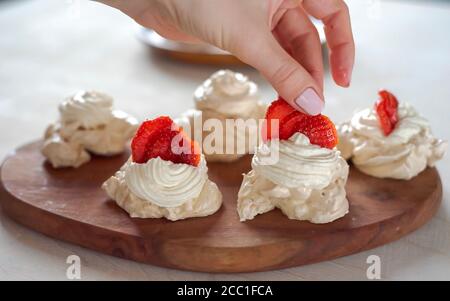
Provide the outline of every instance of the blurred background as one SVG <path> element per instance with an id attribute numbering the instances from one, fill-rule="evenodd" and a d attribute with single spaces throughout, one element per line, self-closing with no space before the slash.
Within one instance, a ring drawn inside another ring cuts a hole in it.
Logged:
<path id="1" fill-rule="evenodd" d="M 212 47 L 180 45 L 166 40 L 137 26 L 132 20 L 118 11 L 94 1 L 80 0 L 0 0 L 0 112 L 5 127 L 13 121 L 28 135 L 16 138 L 13 132 L 2 132 L 2 142 L 0 146 L 0 157 L 4 156 L 8 149 L 40 135 L 48 120 L 56 118 L 56 106 L 61 99 L 77 89 L 98 89 L 111 94 L 116 100 L 116 105 L 143 119 L 164 113 L 176 116 L 193 105 L 191 96 L 196 86 L 216 70 L 224 67 L 243 72 L 258 83 L 264 100 L 270 102 L 275 96 L 275 92 L 257 72 L 248 67 L 239 64 L 235 59 Z M 438 91 L 447 87 L 439 82 L 444 78 L 449 78 L 449 57 L 450 43 L 447 37 L 450 23 L 450 1 L 410 0 L 399 1 L 379 0 L 355 0 L 347 2 L 350 7 L 357 50 L 355 69 L 351 88 L 343 89 L 336 86 L 327 72 L 325 80 L 326 112 L 337 121 L 348 118 L 352 110 L 372 103 L 380 86 L 392 90 L 402 100 L 412 101 L 430 117 L 431 104 L 440 102 L 449 96 L 448 92 Z M 435 116 L 437 122 L 445 122 L 444 117 Z"/>
<path id="2" fill-rule="evenodd" d="M 243 72 L 259 85 L 261 97 L 266 102 L 272 101 L 277 95 L 258 72 L 237 62 L 225 54 L 209 47 L 192 48 L 168 42 L 139 27 L 130 19 L 118 11 L 93 1 L 81 0 L 0 0 L 0 160 L 19 145 L 41 137 L 48 123 L 57 118 L 57 105 L 65 97 L 80 89 L 94 89 L 106 92 L 115 98 L 115 106 L 137 116 L 140 120 L 165 114 L 175 117 L 193 106 L 192 95 L 196 87 L 212 73 L 221 67 Z M 348 0 L 356 44 L 356 61 L 351 88 L 345 89 L 336 86 L 327 72 L 325 79 L 326 114 L 337 122 L 348 119 L 356 109 L 373 105 L 379 88 L 389 89 L 402 101 L 408 101 L 431 122 L 435 136 L 450 140 L 450 83 L 450 41 L 448 31 L 450 27 L 450 1 L 413 0 Z M 51 278 L 57 278 L 67 254 L 75 249 L 87 261 L 91 260 L 88 276 L 109 279 L 150 277 L 154 271 L 164 271 L 163 275 L 172 279 L 203 279 L 208 276 L 155 268 L 122 261 L 118 266 L 119 259 L 113 259 L 50 240 L 19 228 L 1 217 L 0 238 L 0 267 L 15 277 L 33 279 L 38 271 L 32 268 L 23 269 L 25 263 L 46 262 L 38 268 Z M 448 154 L 438 165 L 444 184 L 444 203 L 436 218 L 422 229 L 396 243 L 379 248 L 375 252 L 384 255 L 384 277 L 388 279 L 449 279 L 450 259 L 449 205 L 450 159 Z M 317 278 L 358 279 L 365 276 L 365 252 L 333 261 L 282 272 L 272 272 L 269 276 L 282 279 Z M 259 273 L 250 279 L 267 279 L 267 273 Z M 244 275 L 239 275 L 240 279 L 249 279 Z M 207 52 L 206 56 L 197 52 Z"/>

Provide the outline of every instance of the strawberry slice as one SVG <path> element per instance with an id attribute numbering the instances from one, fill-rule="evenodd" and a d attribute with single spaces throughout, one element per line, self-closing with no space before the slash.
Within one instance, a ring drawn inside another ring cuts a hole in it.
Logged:
<path id="1" fill-rule="evenodd" d="M 284 140 L 288 139 L 298 131 L 308 137 L 311 143 L 326 148 L 332 149 L 338 144 L 338 137 L 336 129 L 332 121 L 326 116 L 320 114 L 315 116 L 311 116 L 296 110 L 281 98 L 272 103 L 267 112 L 266 117 L 266 123 L 269 124 L 268 120 L 275 119 L 279 119 L 279 133 L 275 133 L 275 131 L 271 131 L 269 126 L 265 129 L 267 133 L 267 139 L 273 139 L 278 138 Z M 275 105 L 275 109 L 271 107 Z"/>
<path id="2" fill-rule="evenodd" d="M 172 119 L 166 116 L 162 116 L 155 119 L 146 121 L 141 125 L 133 139 L 131 144 L 132 154 L 132 160 L 137 163 L 144 163 L 153 158 L 159 157 L 164 160 L 170 161 L 174 163 L 181 163 L 198 166 L 200 159 L 200 149 L 195 141 L 191 141 L 184 131 L 173 123 Z M 183 152 L 182 150 L 189 147 L 190 152 Z M 180 149 L 178 149 L 176 143 L 178 142 Z"/>
<path id="3" fill-rule="evenodd" d="M 283 98 L 279 97 L 276 101 L 273 101 L 267 110 L 266 115 L 266 119 L 282 119 L 291 113 L 296 111 L 293 107 L 286 102 Z"/>
<path id="4" fill-rule="evenodd" d="M 279 135 L 279 139 L 283 140 L 287 140 L 288 139 L 295 133 L 299 131 L 299 126 L 303 121 L 303 120 L 307 115 L 300 112 L 294 111 L 282 119 L 281 118 L 280 124 Z"/>
<path id="5" fill-rule="evenodd" d="M 380 98 L 379 98 L 375 104 L 375 109 L 377 113 L 380 126 L 385 136 L 388 136 L 393 131 L 395 127 L 398 122 L 398 101 L 393 94 L 386 90 L 380 90 L 378 94 Z"/>
<path id="6" fill-rule="evenodd" d="M 276 120 L 281 121 L 283 118 L 296 111 L 293 107 L 288 104 L 283 98 L 279 97 L 276 101 L 273 101 L 266 112 L 265 121 L 263 125 L 263 134 L 262 136 L 265 141 L 269 138 L 274 138 L 278 137 L 278 131 L 272 131 L 272 125 L 271 121 Z"/>
<path id="7" fill-rule="evenodd" d="M 323 115 L 310 116 L 302 113 L 300 114 L 305 116 L 301 119 L 300 119 L 296 126 L 296 131 L 301 133 L 308 137 L 311 143 L 322 147 L 331 149 L 335 147 L 338 143 L 338 135 L 335 126 L 331 120 L 327 116 Z"/>
<path id="8" fill-rule="evenodd" d="M 171 126 L 173 122 L 168 116 L 162 116 L 153 120 L 148 120 L 142 123 L 134 137 L 131 144 L 133 161 L 139 163 L 144 163 L 148 161 L 145 157 L 146 156 L 147 148 L 148 141 L 154 141 L 161 131 Z"/>

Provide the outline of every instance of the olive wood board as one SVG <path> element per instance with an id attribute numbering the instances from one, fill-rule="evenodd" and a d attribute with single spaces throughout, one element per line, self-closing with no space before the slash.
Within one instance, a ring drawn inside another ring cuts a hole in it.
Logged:
<path id="1" fill-rule="evenodd" d="M 427 222 L 437 211 L 442 199 L 442 187 L 439 175 L 435 168 L 428 168 L 410 181 L 379 179 L 365 175 L 352 166 L 346 188 L 350 209 L 346 216 L 331 223 L 319 225 L 304 221 L 290 220 L 278 210 L 261 215 L 250 221 L 240 222 L 236 210 L 237 195 L 242 179 L 242 174 L 250 169 L 251 156 L 246 156 L 233 163 L 209 163 L 209 178 L 216 182 L 223 195 L 223 205 L 217 213 L 208 217 L 188 219 L 174 222 L 163 219 L 146 219 L 132 218 L 105 194 L 100 185 L 127 161 L 130 152 L 114 157 L 94 157 L 90 162 L 78 168 L 53 169 L 40 152 L 41 140 L 21 147 L 7 157 L 1 168 L 0 202 L 5 213 L 15 221 L 48 236 L 107 254 L 154 265 L 184 270 L 211 272 L 246 272 L 270 270 L 298 266 L 331 259 L 373 248 L 395 240 L 415 230 Z"/>

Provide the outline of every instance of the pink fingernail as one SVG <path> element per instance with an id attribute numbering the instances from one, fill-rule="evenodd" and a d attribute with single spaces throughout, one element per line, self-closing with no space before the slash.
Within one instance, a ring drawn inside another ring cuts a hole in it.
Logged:
<path id="1" fill-rule="evenodd" d="M 321 113 L 324 107 L 324 103 L 323 101 L 315 91 L 313 88 L 307 88 L 296 100 L 295 98 L 295 102 L 302 110 L 311 115 L 317 115 Z"/>
<path id="2" fill-rule="evenodd" d="M 352 70 L 351 66 L 350 68 L 342 66 L 338 67 L 335 74 L 337 77 L 337 81 L 339 82 L 338 84 L 344 87 L 346 87 L 350 86 L 352 74 Z"/>
<path id="3" fill-rule="evenodd" d="M 351 71 L 349 72 L 345 71 L 341 71 L 341 75 L 345 86 L 347 87 L 350 86 L 351 80 L 351 75 L 352 75 Z"/>

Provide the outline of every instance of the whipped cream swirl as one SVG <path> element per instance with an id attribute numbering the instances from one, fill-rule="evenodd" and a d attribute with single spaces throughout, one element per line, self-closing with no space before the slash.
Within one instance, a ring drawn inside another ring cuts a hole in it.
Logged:
<path id="1" fill-rule="evenodd" d="M 242 74 L 227 70 L 220 70 L 213 74 L 197 88 L 194 94 L 194 99 L 196 106 L 195 110 L 186 111 L 177 121 L 185 125 L 190 125 L 191 133 L 202 144 L 204 153 L 208 162 L 220 161 L 225 162 L 231 162 L 254 150 L 257 145 L 259 120 L 264 118 L 267 105 L 259 101 L 258 86 Z M 238 121 L 242 121 L 241 125 L 236 124 L 231 130 L 228 125 L 227 121 Z M 212 139 L 214 143 L 209 143 Z"/>
<path id="2" fill-rule="evenodd" d="M 288 140 L 280 141 L 274 140 L 260 146 L 254 156 L 252 163 L 253 170 L 245 175 L 238 194 L 238 204 L 237 209 L 241 221 L 252 219 L 257 215 L 278 208 L 290 219 L 305 220 L 315 223 L 327 223 L 339 218 L 348 213 L 349 205 L 346 197 L 345 186 L 349 170 L 348 165 L 336 149 L 327 149 L 311 144 L 308 138 L 302 134 L 296 133 Z M 272 154 L 279 153 L 278 161 Z"/>
<path id="3" fill-rule="evenodd" d="M 243 117 L 252 115 L 258 103 L 259 97 L 257 85 L 242 74 L 227 70 L 218 70 L 200 86 L 195 90 L 194 99 L 197 110 L 211 110 L 224 115 L 238 116 Z"/>
<path id="4" fill-rule="evenodd" d="M 44 155 L 55 168 L 62 167 L 78 167 L 90 160 L 90 153 L 107 156 L 117 154 L 123 152 L 126 146 L 126 142 L 133 136 L 138 126 L 138 121 L 133 117 L 122 111 L 114 110 L 112 106 L 113 102 L 112 98 L 105 94 L 93 91 L 81 91 L 68 98 L 59 106 L 60 117 L 58 121 L 48 127 L 44 136 L 45 141 L 42 150 Z"/>
<path id="5" fill-rule="evenodd" d="M 434 166 L 437 161 L 442 158 L 446 151 L 448 142 L 434 138 L 428 121 L 419 115 L 409 103 L 400 103 L 398 111 L 399 121 L 390 135 L 385 136 L 380 127 L 377 115 L 374 109 L 369 108 L 356 113 L 351 120 L 338 126 L 338 131 L 340 135 L 340 142 L 338 146 L 346 159 L 351 158 L 356 167 L 365 173 L 379 178 L 410 179 L 417 175 L 428 166 Z"/>
<path id="6" fill-rule="evenodd" d="M 131 217 L 148 218 L 159 218 L 164 217 L 173 221 L 194 217 L 208 216 L 218 211 L 222 203 L 222 196 L 216 184 L 208 180 L 206 162 L 203 156 L 198 167 L 185 164 L 177 164 L 157 158 L 152 159 L 142 165 L 132 162 L 131 158 L 111 177 L 103 183 L 102 188 L 107 192 L 108 196 L 115 200 L 118 205 L 128 212 Z"/>
<path id="7" fill-rule="evenodd" d="M 109 122 L 112 118 L 111 110 L 112 112 L 113 99 L 108 95 L 94 91 L 79 91 L 71 97 L 68 98 L 59 105 L 59 110 L 61 118 L 61 124 L 68 125 L 75 123 L 79 126 L 86 128 L 93 128 Z"/>
<path id="8" fill-rule="evenodd" d="M 155 204 L 162 207 L 174 207 L 179 206 L 191 199 L 198 197 L 208 177 L 206 163 L 203 158 L 197 167 L 186 164 L 176 164 L 157 157 L 144 164 L 138 164 L 130 161 L 125 170 L 125 180 L 131 192 L 140 198 L 150 200 Z"/>
<path id="9" fill-rule="evenodd" d="M 301 186 L 316 189 L 322 189 L 330 183 L 336 173 L 340 171 L 342 163 L 340 152 L 321 147 L 311 144 L 308 138 L 304 134 L 296 133 L 288 140 L 269 140 L 265 146 L 260 147 L 253 157 L 252 164 L 253 169 L 259 174 L 277 184 L 292 188 Z M 275 164 L 267 164 L 273 152 L 278 153 L 279 158 Z M 263 148 L 269 148 L 272 152 L 263 151 Z"/>

